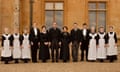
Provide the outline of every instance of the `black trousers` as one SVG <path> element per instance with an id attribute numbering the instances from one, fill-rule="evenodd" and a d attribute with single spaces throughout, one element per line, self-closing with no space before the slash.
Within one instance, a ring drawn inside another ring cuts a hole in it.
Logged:
<path id="1" fill-rule="evenodd" d="M 59 44 L 58 40 L 53 40 L 51 43 L 51 51 L 52 61 L 54 61 L 54 60 L 58 61 L 59 57 Z"/>
<path id="2" fill-rule="evenodd" d="M 88 60 L 88 41 L 83 41 L 81 47 L 81 61 L 85 60 L 84 59 L 84 51 L 86 54 L 86 60 Z"/>
<path id="3" fill-rule="evenodd" d="M 32 62 L 37 62 L 37 55 L 38 45 L 33 45 L 32 47 L 31 45 L 31 50 Z"/>
<path id="4" fill-rule="evenodd" d="M 79 46 L 79 42 L 72 42 L 72 55 L 73 61 L 77 61 L 78 59 L 78 52 Z"/>
<path id="5" fill-rule="evenodd" d="M 88 48 L 84 49 L 81 49 L 81 61 L 85 60 L 84 59 L 84 51 L 86 54 L 86 60 L 88 60 Z"/>

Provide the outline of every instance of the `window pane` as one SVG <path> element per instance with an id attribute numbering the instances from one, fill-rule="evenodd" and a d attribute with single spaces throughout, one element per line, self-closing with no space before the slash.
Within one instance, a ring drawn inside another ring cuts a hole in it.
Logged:
<path id="1" fill-rule="evenodd" d="M 98 3 L 98 9 L 106 9 L 106 3 Z"/>
<path id="2" fill-rule="evenodd" d="M 45 18 L 45 22 L 48 30 L 52 25 L 53 21 L 53 11 L 46 11 Z"/>
<path id="3" fill-rule="evenodd" d="M 54 9 L 53 5 L 54 7 L 53 3 L 46 3 L 45 5 L 45 9 L 48 10 L 53 10 Z"/>
<path id="4" fill-rule="evenodd" d="M 96 9 L 96 3 L 89 3 L 89 9 Z"/>
<path id="5" fill-rule="evenodd" d="M 62 28 L 63 22 L 63 11 L 55 11 L 55 19 L 57 23 L 59 28 Z"/>
<path id="6" fill-rule="evenodd" d="M 106 12 L 98 12 L 98 27 L 102 26 L 105 27 L 106 27 Z"/>
<path id="7" fill-rule="evenodd" d="M 58 10 L 63 10 L 63 3 L 55 3 L 55 9 Z"/>
<path id="8" fill-rule="evenodd" d="M 96 12 L 89 12 L 89 22 L 90 28 L 92 26 L 96 26 Z"/>

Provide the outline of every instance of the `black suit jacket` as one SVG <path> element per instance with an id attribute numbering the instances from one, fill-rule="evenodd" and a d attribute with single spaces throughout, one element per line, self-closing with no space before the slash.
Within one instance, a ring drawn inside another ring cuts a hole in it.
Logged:
<path id="1" fill-rule="evenodd" d="M 54 28 L 50 28 L 49 31 L 49 39 L 50 41 L 54 40 L 58 40 L 59 43 L 61 36 L 61 30 L 58 28 L 56 28 L 56 31 Z"/>
<path id="2" fill-rule="evenodd" d="M 90 32 L 87 28 L 86 35 L 85 37 L 83 34 L 83 28 L 81 31 L 81 42 L 86 41 L 90 40 L 89 39 L 89 34 Z"/>
<path id="3" fill-rule="evenodd" d="M 34 28 L 31 28 L 30 33 L 30 42 L 37 43 L 35 42 L 39 42 L 40 36 L 40 31 L 37 27 L 37 35 L 35 35 Z"/>
<path id="4" fill-rule="evenodd" d="M 90 32 L 87 28 L 87 32 L 85 37 L 83 34 L 83 28 L 81 31 L 81 44 L 82 42 L 81 47 L 82 50 L 87 49 L 88 49 L 89 41 L 89 34 Z"/>
<path id="5" fill-rule="evenodd" d="M 72 28 L 70 35 L 71 41 L 74 42 L 74 41 L 81 42 L 81 34 L 80 29 L 77 29 L 76 31 L 73 29 Z"/>

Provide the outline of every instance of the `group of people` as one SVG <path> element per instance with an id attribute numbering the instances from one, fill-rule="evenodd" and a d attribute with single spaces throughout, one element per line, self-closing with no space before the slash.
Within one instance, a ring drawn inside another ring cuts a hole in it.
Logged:
<path id="1" fill-rule="evenodd" d="M 72 58 L 73 62 L 77 62 L 78 61 L 79 47 L 81 51 L 81 61 L 84 61 L 84 56 L 86 59 L 86 61 L 94 62 L 97 60 L 101 61 L 99 62 L 104 62 L 104 60 L 108 60 L 111 62 L 115 62 L 113 61 L 117 60 L 117 36 L 115 32 L 114 33 L 113 28 L 111 25 L 109 28 L 109 32 L 106 33 L 104 27 L 100 27 L 98 31 L 99 32 L 96 32 L 96 28 L 94 26 L 89 29 L 88 30 L 87 25 L 85 22 L 83 25 L 83 29 L 79 29 L 78 26 L 77 22 L 73 24 L 73 28 L 69 34 L 68 29 L 67 25 L 62 28 L 62 32 L 57 26 L 57 24 L 55 21 L 52 26 L 53 27 L 48 30 L 47 30 L 46 26 L 42 26 L 41 31 L 37 28 L 37 23 L 33 23 L 33 25 L 29 32 L 27 28 L 26 27 L 23 31 L 23 34 L 20 34 L 18 29 L 15 29 L 13 34 L 11 34 L 9 33 L 9 29 L 7 28 L 4 29 L 4 32 L 2 36 L 2 40 L 1 44 L 2 48 L 1 55 L 1 60 L 6 64 L 10 63 L 8 62 L 13 60 L 16 62 L 14 63 L 19 63 L 19 60 L 23 60 L 25 62 L 23 63 L 28 63 L 28 62 L 31 58 L 33 63 L 37 63 L 38 61 L 38 56 L 40 61 L 41 59 L 43 63 L 44 62 L 45 62 L 51 58 L 52 62 L 59 62 L 59 60 L 63 60 L 63 62 L 68 62 L 70 59 L 70 53 L 72 53 Z M 70 52 L 70 48 L 72 48 L 72 52 Z M 39 51 L 39 56 L 38 53 L 38 49 Z M 86 54 L 83 53 L 85 52 Z M 71 44 L 73 45 L 70 45 Z"/>

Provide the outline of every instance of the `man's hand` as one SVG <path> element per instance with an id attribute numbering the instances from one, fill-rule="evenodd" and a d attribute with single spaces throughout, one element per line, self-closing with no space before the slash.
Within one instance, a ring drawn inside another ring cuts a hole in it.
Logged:
<path id="1" fill-rule="evenodd" d="M 60 41 L 59 43 L 60 47 L 62 43 Z"/>
<path id="2" fill-rule="evenodd" d="M 50 44 L 48 42 L 44 42 L 45 46 L 46 45 Z"/>
<path id="3" fill-rule="evenodd" d="M 82 43 L 80 41 L 80 47 Z"/>
<path id="4" fill-rule="evenodd" d="M 33 45 L 33 42 L 31 42 L 31 45 Z"/>

